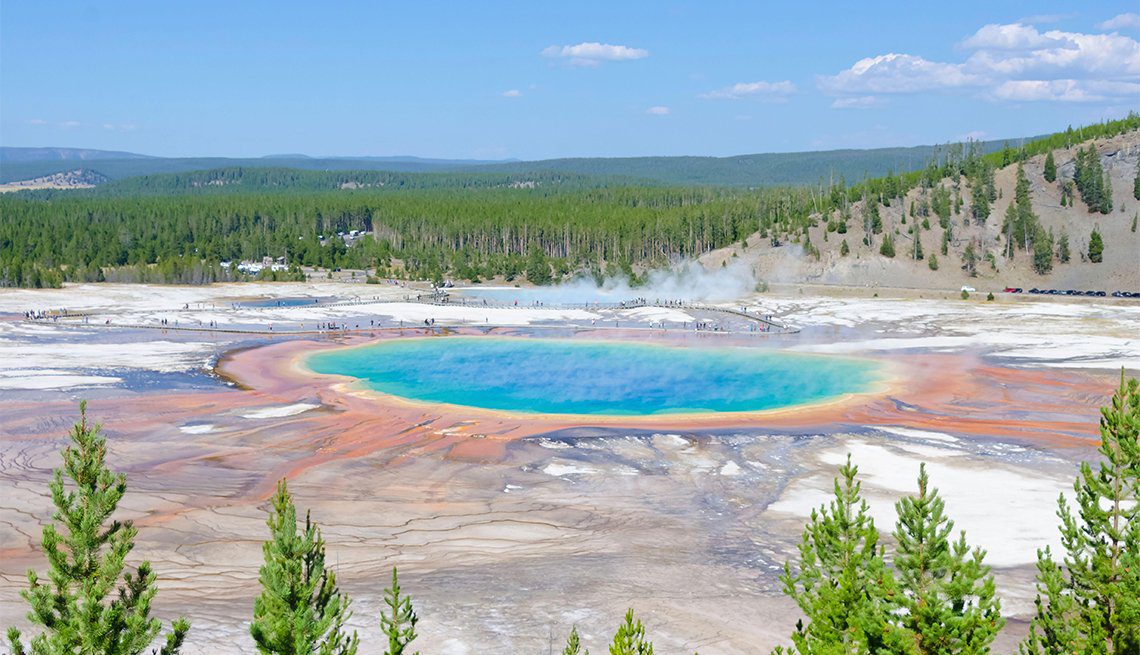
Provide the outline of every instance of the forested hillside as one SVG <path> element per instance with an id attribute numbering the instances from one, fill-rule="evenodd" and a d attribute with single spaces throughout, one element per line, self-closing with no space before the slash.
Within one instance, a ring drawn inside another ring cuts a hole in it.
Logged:
<path id="1" fill-rule="evenodd" d="M 602 189 L 456 188 L 273 194 L 222 194 L 97 198 L 63 195 L 0 198 L 0 245 L 0 280 L 9 285 L 50 286 L 65 280 L 100 280 L 116 268 L 133 267 L 138 279 L 152 281 L 208 281 L 218 279 L 217 262 L 274 256 L 302 266 L 377 268 L 380 274 L 436 279 L 448 274 L 471 280 L 499 275 L 512 279 L 526 271 L 535 283 L 572 271 L 620 267 L 628 271 L 633 263 L 664 262 L 669 256 L 694 256 L 744 237 L 760 226 L 804 221 L 811 206 L 810 193 L 802 188 L 748 192 L 694 188 L 615 187 Z M 349 246 L 335 234 L 359 229 L 371 234 Z"/>
<path id="2" fill-rule="evenodd" d="M 943 146 L 921 146 L 905 148 L 890 148 L 754 154 L 728 157 L 642 157 L 620 158 L 573 158 L 485 165 L 478 170 L 518 173 L 536 169 L 599 176 L 619 175 L 676 185 L 762 186 L 769 185 L 805 185 L 842 179 L 857 180 L 919 170 L 930 161 L 944 158 L 948 150 L 958 147 L 950 144 Z M 975 142 L 973 146 L 978 153 L 994 152 L 1006 146 L 1006 141 Z"/>
<path id="3" fill-rule="evenodd" d="M 1086 149 L 1078 158 L 1075 147 L 1091 140 L 1134 139 L 1140 118 L 1132 113 L 1124 119 L 1063 132 L 1024 145 L 986 154 L 978 143 L 950 146 L 921 170 L 848 184 L 842 177 L 812 186 L 747 188 L 654 186 L 567 174 L 419 174 L 380 172 L 327 172 L 237 168 L 123 180 L 95 190 L 23 192 L 0 198 L 0 286 L 55 286 L 67 280 L 94 281 L 209 282 L 234 275 L 219 263 L 284 256 L 296 278 L 302 267 L 367 269 L 377 275 L 439 280 L 449 277 L 474 281 L 498 276 L 509 281 L 521 276 L 541 285 L 572 274 L 625 274 L 636 281 L 638 273 L 676 258 L 698 257 L 719 249 L 723 256 L 762 257 L 790 242 L 814 262 L 899 260 L 908 255 L 933 273 L 948 264 L 975 276 L 1000 270 L 998 256 L 1017 262 L 1033 256 L 1040 274 L 1089 250 L 1086 233 L 1053 231 L 1036 217 L 1029 178 L 1019 181 L 1048 153 L 1057 152 L 1052 188 L 1070 215 L 1077 204 L 1106 216 L 1125 208 L 1123 173 L 1131 153 L 1113 161 L 1114 179 L 1100 164 L 1107 152 Z M 865 273 L 856 267 L 841 276 L 849 284 Z M 1001 182 L 1021 169 L 1016 186 Z M 339 235 L 361 230 L 362 239 Z"/>
<path id="4" fill-rule="evenodd" d="M 763 279 L 861 285 L 942 288 L 993 281 L 987 286 L 1092 290 L 1140 290 L 1140 236 L 1137 232 L 1140 193 L 1140 121 L 1134 113 L 1125 119 L 1057 134 L 1028 144 L 1022 149 L 1007 149 L 981 157 L 967 155 L 907 176 L 871 180 L 830 203 L 830 209 L 816 214 L 796 233 L 777 237 L 792 244 L 776 246 L 764 230 L 750 238 L 746 249 L 739 245 L 708 255 L 706 262 L 713 265 L 738 257 L 751 262 Z"/>

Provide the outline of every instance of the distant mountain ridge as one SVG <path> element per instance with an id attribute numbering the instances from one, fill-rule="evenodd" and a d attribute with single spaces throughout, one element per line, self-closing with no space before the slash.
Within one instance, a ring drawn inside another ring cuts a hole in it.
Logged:
<path id="1" fill-rule="evenodd" d="M 0 162 L 65 161 L 65 162 L 105 160 L 112 159 L 157 159 L 156 157 L 123 151 L 112 151 L 63 147 L 11 147 L 5 146 L 0 148 Z"/>
<path id="2" fill-rule="evenodd" d="M 552 172 L 587 176 L 638 179 L 669 185 L 759 186 L 814 184 L 822 180 L 845 178 L 848 182 L 921 168 L 944 151 L 945 146 L 926 146 L 755 154 L 726 157 L 681 156 L 598 158 L 567 158 L 529 161 L 507 160 L 458 160 L 422 158 L 410 156 L 317 157 L 300 154 L 286 154 L 252 158 L 230 158 L 214 157 L 180 158 L 154 157 L 132 153 L 70 148 L 0 148 L 0 183 L 27 180 L 69 170 L 77 159 L 94 162 L 91 168 L 112 180 L 151 175 L 243 167 L 335 171 L 364 171 L 515 174 Z M 978 144 L 983 152 L 994 152 L 1007 143 L 1016 145 L 1033 137 L 1022 139 L 985 141 Z"/>

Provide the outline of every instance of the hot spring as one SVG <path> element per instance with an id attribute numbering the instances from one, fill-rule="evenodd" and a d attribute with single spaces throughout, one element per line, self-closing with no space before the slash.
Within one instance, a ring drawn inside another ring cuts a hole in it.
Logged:
<path id="1" fill-rule="evenodd" d="M 400 339 L 313 354 L 307 358 L 307 366 L 317 373 L 356 377 L 365 388 L 416 401 L 449 404 L 520 413 L 632 416 L 643 415 L 761 411 L 817 402 L 850 393 L 867 391 L 884 376 L 875 362 L 851 358 L 793 354 L 762 348 L 724 347 L 684 347 L 634 342 L 456 336 Z"/>

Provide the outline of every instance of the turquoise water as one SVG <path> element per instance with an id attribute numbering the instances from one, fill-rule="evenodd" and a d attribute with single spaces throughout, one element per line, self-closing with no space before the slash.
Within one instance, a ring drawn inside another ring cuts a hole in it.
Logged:
<path id="1" fill-rule="evenodd" d="M 636 343 L 548 339 L 479 337 L 440 337 L 392 340 L 366 346 L 317 353 L 309 357 L 308 366 L 317 373 L 344 375 L 360 379 L 368 388 L 409 399 L 509 411 L 559 414 L 640 415 L 671 413 L 755 411 L 813 402 L 847 393 L 867 390 L 880 376 L 877 364 L 859 359 L 798 355 L 757 348 L 688 348 Z"/>

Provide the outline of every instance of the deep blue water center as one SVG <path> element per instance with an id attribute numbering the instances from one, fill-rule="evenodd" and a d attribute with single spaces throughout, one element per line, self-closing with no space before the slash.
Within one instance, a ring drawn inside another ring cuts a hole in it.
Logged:
<path id="1" fill-rule="evenodd" d="M 792 354 L 761 348 L 729 347 L 680 347 L 641 343 L 527 338 L 472 337 L 439 337 L 390 340 L 366 346 L 322 352 L 309 356 L 307 364 L 314 372 L 356 377 L 368 388 L 408 399 L 516 412 L 601 415 L 639 415 L 766 410 L 819 401 L 843 394 L 864 391 L 881 377 L 877 364 L 865 360 Z"/>

